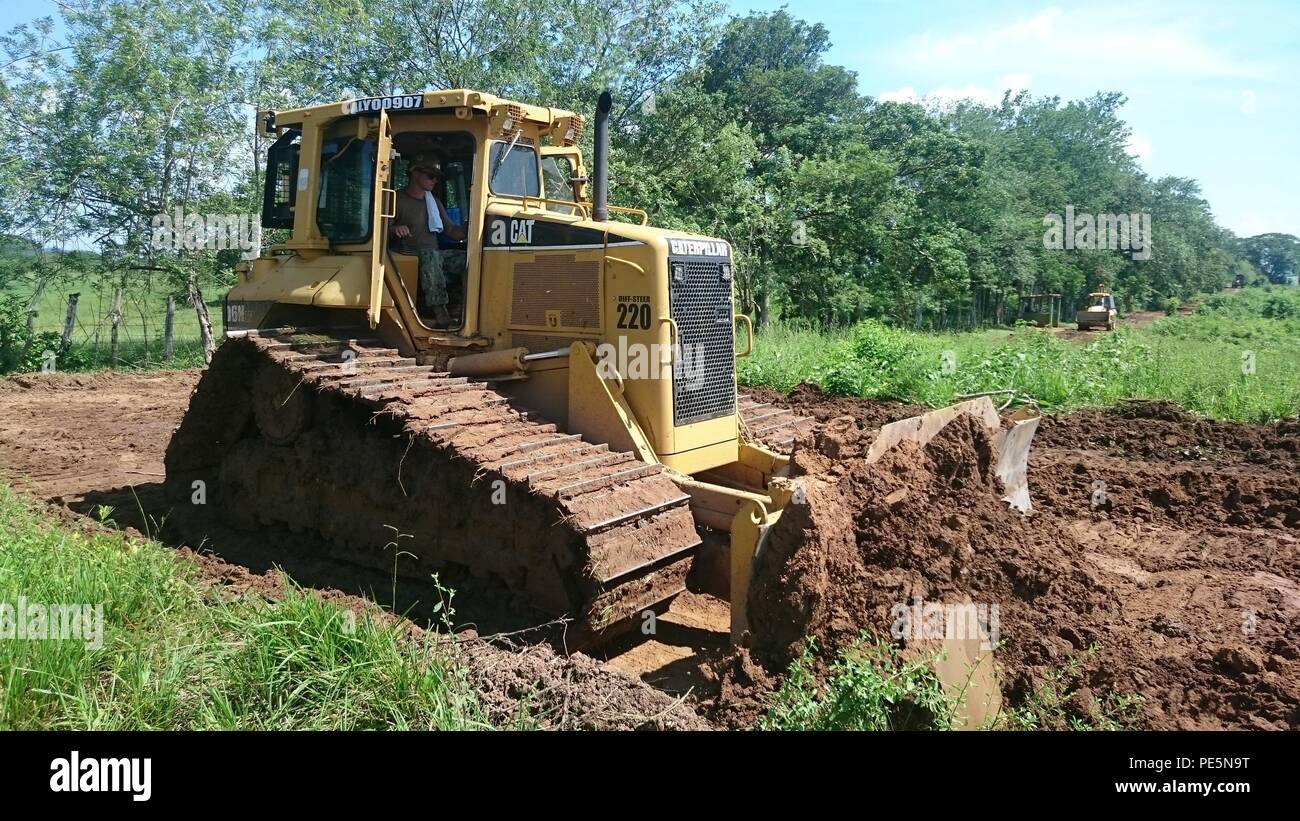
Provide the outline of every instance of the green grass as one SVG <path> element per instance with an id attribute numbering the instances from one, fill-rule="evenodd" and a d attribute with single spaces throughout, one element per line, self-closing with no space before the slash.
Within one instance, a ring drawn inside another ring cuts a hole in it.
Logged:
<path id="1" fill-rule="evenodd" d="M 867 321 L 846 332 L 823 334 L 775 326 L 760 334 L 754 356 L 740 360 L 741 384 L 785 390 L 801 382 L 812 382 L 835 394 L 915 402 L 936 407 L 952 403 L 960 395 L 1011 388 L 1037 400 L 1047 410 L 1104 405 L 1128 398 L 1172 400 L 1193 411 L 1216 418 L 1248 422 L 1267 422 L 1300 414 L 1300 289 L 1254 287 L 1239 295 L 1212 297 L 1191 316 L 1164 317 L 1144 328 L 1102 333 L 1086 344 L 1063 341 L 1044 329 L 1021 327 L 1010 333 L 999 331 L 936 335 L 914 333 Z M 1243 355 L 1253 354 L 1254 373 L 1243 373 Z M 944 352 L 951 351 L 953 367 L 945 373 Z"/>
<path id="2" fill-rule="evenodd" d="M 72 348 L 56 358 L 55 365 L 59 371 L 95 370 L 112 366 L 110 345 L 111 327 L 108 317 L 112 305 L 113 289 L 90 279 L 57 283 L 46 288 L 38 305 L 34 328 L 37 338 L 29 350 L 27 361 L 16 370 L 31 371 L 40 369 L 43 350 L 57 351 L 66 315 L 68 294 L 80 292 L 76 325 L 72 338 Z M 175 342 L 174 359 L 165 362 L 162 356 L 166 309 L 166 292 L 158 287 L 150 293 L 139 287 L 126 291 L 119 329 L 118 369 L 151 369 L 201 367 L 203 362 L 199 324 L 194 309 L 180 298 L 176 302 L 174 336 Z M 31 295 L 31 287 L 0 286 L 0 300 L 13 299 L 20 305 L 15 316 L 10 317 L 10 327 L 25 326 L 25 310 Z M 219 342 L 223 333 L 221 294 L 205 294 L 214 337 Z"/>
<path id="3" fill-rule="evenodd" d="M 1096 659 L 1099 650 L 1094 644 L 1081 654 L 1069 657 L 1064 667 L 1049 672 L 1021 704 L 1001 710 L 991 723 L 989 729 L 1006 730 L 1106 730 L 1111 731 L 1136 729 L 1143 699 L 1135 694 L 1123 694 L 1112 691 L 1094 693 L 1083 687 L 1082 664 Z"/>
<path id="4" fill-rule="evenodd" d="M 15 607 L 21 595 L 28 603 L 102 605 L 102 640 L 0 638 L 0 729 L 343 729 L 398 728 L 447 729 L 484 727 L 486 722 L 463 667 L 434 638 L 413 639 L 397 624 L 355 614 L 287 584 L 285 597 L 272 603 L 255 596 L 236 597 L 199 586 L 193 566 L 156 542 L 132 542 L 114 531 L 61 526 L 40 515 L 6 486 L 0 485 L 0 601 Z M 0 624 L 0 636 L 16 628 Z"/>
<path id="5" fill-rule="evenodd" d="M 774 694 L 767 712 L 754 727 L 763 730 L 953 730 L 961 704 L 948 694 L 932 667 L 933 657 L 907 656 L 888 642 L 863 634 L 855 641 L 839 650 L 820 681 L 815 672 L 819 651 L 814 640 L 807 640 L 802 655 L 792 662 L 780 687 Z M 1096 693 L 1082 689 L 1082 665 L 1095 659 L 1099 650 L 1095 647 L 1067 660 L 1063 667 L 1049 672 L 1028 697 L 1015 706 L 1005 706 L 979 729 L 992 730 L 1132 730 L 1140 719 L 1141 697 L 1108 691 Z"/>

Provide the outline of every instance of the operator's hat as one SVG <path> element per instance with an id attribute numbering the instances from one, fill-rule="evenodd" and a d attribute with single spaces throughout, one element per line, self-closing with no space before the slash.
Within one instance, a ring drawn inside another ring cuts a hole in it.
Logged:
<path id="1" fill-rule="evenodd" d="M 439 177 L 443 176 L 442 168 L 437 158 L 429 155 L 417 155 L 412 161 L 409 167 L 409 171 L 422 171 L 432 176 Z"/>

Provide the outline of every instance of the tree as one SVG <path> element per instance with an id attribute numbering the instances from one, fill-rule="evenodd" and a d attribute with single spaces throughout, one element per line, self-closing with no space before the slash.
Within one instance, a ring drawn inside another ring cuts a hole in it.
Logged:
<path id="1" fill-rule="evenodd" d="M 1285 283 L 1289 277 L 1294 277 L 1300 274 L 1300 239 L 1293 235 L 1278 233 L 1270 233 L 1237 240 L 1236 245 L 1245 259 L 1266 275 L 1272 283 Z"/>

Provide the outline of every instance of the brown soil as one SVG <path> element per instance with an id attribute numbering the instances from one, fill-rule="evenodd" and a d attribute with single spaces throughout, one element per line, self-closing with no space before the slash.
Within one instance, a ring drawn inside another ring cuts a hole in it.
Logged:
<path id="1" fill-rule="evenodd" d="M 824 397 L 804 386 L 787 397 L 764 392 L 754 398 L 826 420 L 849 416 L 806 443 L 796 465 L 811 474 L 808 505 L 795 505 L 780 523 L 755 587 L 755 607 L 763 638 L 750 654 L 727 651 L 727 605 L 704 595 L 679 595 L 651 637 L 631 635 L 601 650 L 606 662 L 558 654 L 543 643 L 512 651 L 471 639 L 465 656 L 493 713 L 507 724 L 523 698 L 549 727 L 698 727 L 701 721 L 669 694 L 688 693 L 697 710 L 725 726 L 753 720 L 805 631 L 834 642 L 867 628 L 888 630 L 890 608 L 917 595 L 934 602 L 957 597 L 999 604 L 1004 694 L 1012 704 L 1091 644 L 1099 650 L 1083 669 L 1088 691 L 1075 702 L 1083 715 L 1108 691 L 1142 695 L 1141 726 L 1153 728 L 1300 728 L 1300 423 L 1262 427 L 1209 422 L 1162 403 L 1135 403 L 1110 411 L 1084 411 L 1043 421 L 1032 452 L 1029 477 L 1036 512 L 1024 518 L 993 502 L 995 487 L 983 459 L 988 446 L 977 429 L 956 427 L 924 449 L 905 447 L 870 467 L 861 461 L 862 448 L 878 425 L 921 411 L 905 405 Z M 98 504 L 113 505 L 112 520 L 168 539 L 167 508 L 161 482 L 163 452 L 187 405 L 197 372 L 29 376 L 0 381 L 0 469 L 35 496 L 92 516 Z M 277 564 L 301 583 L 349 601 L 376 601 L 419 618 L 429 590 L 394 584 L 391 574 L 333 562 L 304 535 L 270 527 L 259 536 L 221 534 L 194 555 L 202 576 L 215 583 L 277 596 Z M 457 616 L 483 635 L 521 626 L 491 609 L 501 595 L 487 579 L 445 579 L 457 592 Z M 1096 481 L 1105 481 L 1105 503 L 1093 505 Z M 812 541 L 802 550 L 792 550 L 806 534 Z"/>
<path id="2" fill-rule="evenodd" d="M 156 374 L 27 375 L 0 381 L 0 477 L 33 496 L 50 501 L 50 512 L 76 527 L 95 528 L 100 504 L 113 508 L 108 517 L 132 536 L 151 536 L 169 541 L 194 562 L 202 585 L 218 586 L 236 595 L 258 595 L 273 599 L 283 594 L 280 569 L 321 596 L 357 610 L 374 610 L 376 600 L 414 618 L 405 621 L 415 633 L 425 629 L 433 612 L 428 586 L 393 580 L 392 575 L 329 559 L 324 546 L 305 535 L 270 526 L 258 535 L 217 528 L 210 539 L 192 549 L 168 524 L 171 513 L 162 486 L 164 450 L 183 414 L 199 375 L 197 371 Z M 710 725 L 677 699 L 581 654 L 562 655 L 546 644 L 521 645 L 513 642 L 554 631 L 540 628 L 490 642 L 475 636 L 520 625 L 521 610 L 484 605 L 506 598 L 487 581 L 468 577 L 446 580 L 458 593 L 452 605 L 473 620 L 458 634 L 455 645 L 491 718 L 503 726 L 515 726 L 522 715 L 541 727 L 572 729 L 707 729 Z"/>
<path id="3" fill-rule="evenodd" d="M 796 451 L 795 466 L 806 478 L 808 504 L 789 507 L 771 535 L 751 593 L 754 651 L 721 663 L 718 674 L 733 703 L 721 703 L 718 718 L 729 723 L 753 718 L 734 701 L 738 692 L 761 706 L 761 693 L 811 634 L 827 645 L 843 644 L 864 629 L 887 635 L 897 603 L 971 601 L 999 605 L 1004 696 L 1014 706 L 1071 659 L 1095 644 L 1098 653 L 1083 665 L 1085 692 L 1071 707 L 1087 719 L 1107 692 L 1142 695 L 1140 726 L 1151 728 L 1297 728 L 1300 724 L 1300 485 L 1294 462 L 1300 434 L 1294 423 L 1263 428 L 1204 422 L 1162 403 L 1134 403 L 1110 412 L 1091 411 L 1046 421 L 1031 456 L 1030 483 L 1037 511 L 1024 518 L 998 502 L 986 433 L 975 425 L 953 424 L 922 450 L 907 444 L 871 466 L 862 458 L 881 415 L 879 404 L 839 400 L 837 410 L 861 411 L 830 425 Z M 1094 502 L 1095 481 L 1105 481 L 1106 500 L 1098 507 Z M 817 411 L 796 399 L 788 404 L 804 412 Z"/>

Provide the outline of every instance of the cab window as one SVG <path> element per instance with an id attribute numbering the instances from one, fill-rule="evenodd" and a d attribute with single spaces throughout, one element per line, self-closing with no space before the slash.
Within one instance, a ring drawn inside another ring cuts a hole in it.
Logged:
<path id="1" fill-rule="evenodd" d="M 556 202 L 548 202 L 546 207 L 550 210 L 567 214 L 576 214 L 580 213 L 576 206 L 565 205 L 564 203 L 576 203 L 577 199 L 572 180 L 574 173 L 571 159 L 564 156 L 544 156 L 542 162 L 543 181 L 547 200 Z"/>
<path id="2" fill-rule="evenodd" d="M 490 191 L 494 194 L 508 196 L 523 196 L 536 197 L 540 195 L 537 155 L 533 147 L 517 144 L 511 149 L 508 142 L 495 142 L 492 147 L 489 165 L 489 171 L 492 175 L 490 182 Z"/>
<path id="3" fill-rule="evenodd" d="M 576 202 L 572 182 L 573 171 L 570 159 L 566 157 L 549 156 L 543 158 L 542 165 L 543 177 L 547 199 L 560 200 L 570 202 Z"/>
<path id="4" fill-rule="evenodd" d="M 317 209 L 317 225 L 322 234 L 335 243 L 362 242 L 370 237 L 376 145 L 375 140 L 359 140 L 354 137 L 328 140 L 322 145 L 320 186 Z"/>

